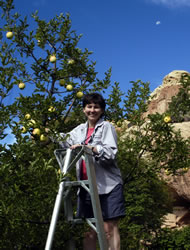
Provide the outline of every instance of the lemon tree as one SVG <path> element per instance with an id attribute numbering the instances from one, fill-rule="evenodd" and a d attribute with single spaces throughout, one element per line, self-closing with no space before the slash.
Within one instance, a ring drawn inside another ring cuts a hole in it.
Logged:
<path id="1" fill-rule="evenodd" d="M 0 143 L 0 175 L 2 179 L 0 200 L 1 212 L 0 226 L 3 232 L 1 235 L 0 244 L 8 249 L 21 249 L 34 248 L 43 249 L 46 239 L 60 176 L 58 166 L 53 153 L 57 146 L 52 143 L 47 144 L 47 137 L 56 135 L 60 132 L 67 132 L 84 120 L 81 110 L 82 95 L 94 91 L 104 92 L 110 84 L 111 68 L 106 72 L 104 79 L 99 80 L 95 67 L 96 63 L 90 59 L 91 52 L 87 49 L 80 49 L 78 44 L 82 36 L 71 29 L 71 21 L 68 14 L 61 14 L 48 21 L 41 20 L 37 12 L 25 17 L 16 12 L 12 0 L 0 1 L 1 12 L 0 43 L 0 79 L 1 83 L 0 90 L 0 139 L 6 139 L 7 131 L 11 131 L 15 138 L 15 142 L 10 144 Z M 59 240 L 56 241 L 55 249 L 64 248 L 70 238 L 71 229 L 62 219 L 63 223 L 57 227 Z M 59 232 L 66 231 L 63 238 Z M 72 85 L 72 89 L 66 89 L 68 85 Z M 11 94 L 13 99 L 7 98 Z"/>

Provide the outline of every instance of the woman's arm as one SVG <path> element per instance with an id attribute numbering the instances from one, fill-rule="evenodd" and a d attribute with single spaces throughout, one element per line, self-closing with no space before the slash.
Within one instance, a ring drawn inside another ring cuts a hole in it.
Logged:
<path id="1" fill-rule="evenodd" d="M 93 151 L 96 155 L 96 159 L 102 161 L 107 161 L 114 160 L 116 156 L 117 152 L 117 135 L 115 129 L 112 124 L 111 124 L 108 122 L 107 121 L 104 125 L 101 138 L 101 143 L 93 147 Z"/>

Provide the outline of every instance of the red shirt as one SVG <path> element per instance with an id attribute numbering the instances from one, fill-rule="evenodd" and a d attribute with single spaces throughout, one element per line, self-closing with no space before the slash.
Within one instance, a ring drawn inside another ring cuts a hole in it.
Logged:
<path id="1" fill-rule="evenodd" d="M 86 165 L 84 160 L 82 160 L 80 170 L 80 179 L 83 180 L 87 180 L 88 178 L 86 169 Z M 90 138 L 94 130 L 94 128 L 88 128 L 87 134 L 85 142 L 86 146 L 87 145 Z"/>

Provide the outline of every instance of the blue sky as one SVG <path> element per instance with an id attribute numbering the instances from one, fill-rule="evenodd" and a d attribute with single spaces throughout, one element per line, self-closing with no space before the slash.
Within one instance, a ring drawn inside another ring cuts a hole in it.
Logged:
<path id="1" fill-rule="evenodd" d="M 69 13 L 72 21 L 72 28 L 79 34 L 83 33 L 79 46 L 82 48 L 87 48 L 93 52 L 92 59 L 97 61 L 96 69 L 99 74 L 99 78 L 103 77 L 104 72 L 110 67 L 112 67 L 112 82 L 116 81 L 120 82 L 121 89 L 125 92 L 131 87 L 129 82 L 139 79 L 146 82 L 150 82 L 150 87 L 152 91 L 161 84 L 164 76 L 175 70 L 185 70 L 190 71 L 190 35 L 189 31 L 190 17 L 190 0 L 92 0 L 32 0 L 28 1 L 24 0 L 14 0 L 16 10 L 23 15 L 29 15 L 38 9 L 40 18 L 48 20 L 61 13 Z"/>
<path id="2" fill-rule="evenodd" d="M 30 13 L 38 9 L 40 17 L 47 20 L 61 13 L 70 13 L 72 22 L 72 27 L 76 30 L 78 34 L 84 34 L 79 45 L 83 48 L 87 47 L 90 50 L 94 52 L 92 58 L 97 61 L 97 70 L 101 76 L 111 65 L 112 69 L 112 81 L 119 81 L 123 91 L 128 89 L 130 81 L 140 79 L 143 81 L 149 81 L 152 90 L 162 82 L 163 77 L 173 70 L 185 70 L 189 71 L 190 48 L 189 44 L 190 4 L 190 0 L 93 0 L 32 0 L 28 1 L 22 0 L 15 0 L 15 6 L 19 13 L 30 15 Z"/>

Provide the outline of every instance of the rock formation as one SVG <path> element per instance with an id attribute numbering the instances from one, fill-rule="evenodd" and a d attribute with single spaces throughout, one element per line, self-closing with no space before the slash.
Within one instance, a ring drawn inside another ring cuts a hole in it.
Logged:
<path id="1" fill-rule="evenodd" d="M 190 225 L 190 169 L 184 175 L 174 176 L 169 176 L 165 175 L 164 178 L 167 182 L 172 195 L 175 201 L 173 209 L 173 213 L 167 215 L 165 219 L 165 226 L 173 228 L 178 228 L 185 225 Z M 165 112 L 168 108 L 168 104 L 171 100 L 172 96 L 175 96 L 178 92 L 180 87 L 180 83 L 181 75 L 185 73 L 186 74 L 190 74 L 186 71 L 180 70 L 175 70 L 170 73 L 164 77 L 162 85 L 155 89 L 151 95 L 152 99 L 149 105 L 146 115 L 155 113 L 157 112 L 161 114 Z M 190 122 L 183 122 L 181 123 L 174 123 L 173 125 L 176 130 L 180 130 L 183 137 L 187 139 L 190 135 Z"/>
<path id="2" fill-rule="evenodd" d="M 157 112 L 161 114 L 165 112 L 168 108 L 168 103 L 171 102 L 172 97 L 176 95 L 178 92 L 180 87 L 180 83 L 181 75 L 184 74 L 190 74 L 186 71 L 181 70 L 177 71 L 173 71 L 164 77 L 162 85 L 161 85 L 152 92 L 151 97 L 153 98 L 149 105 L 147 114 L 152 114 Z"/>
<path id="3" fill-rule="evenodd" d="M 187 172 L 182 175 L 177 175 L 175 176 L 169 175 L 163 171 L 162 176 L 168 185 L 168 189 L 171 191 L 171 195 L 174 201 L 173 204 L 173 212 L 165 216 L 165 222 L 163 226 L 166 226 L 172 228 L 179 228 L 185 225 L 190 225 L 190 168 Z M 182 74 L 186 74 L 190 75 L 190 73 L 186 71 L 182 70 L 175 70 L 170 73 L 164 77 L 162 84 L 152 92 L 150 102 L 148 106 L 148 111 L 143 116 L 146 117 L 150 114 L 158 113 L 161 114 L 168 110 L 168 106 L 173 96 L 177 95 L 181 84 L 180 82 Z M 184 119 L 184 122 L 172 123 L 173 128 L 177 131 L 180 130 L 181 136 L 185 139 L 190 138 L 190 119 Z M 123 133 L 121 137 L 125 138 L 126 134 L 130 134 L 131 129 L 134 129 L 133 125 L 128 121 L 124 121 L 122 127 L 126 129 L 127 133 Z M 115 128 L 119 131 L 121 131 L 120 127 Z"/>

